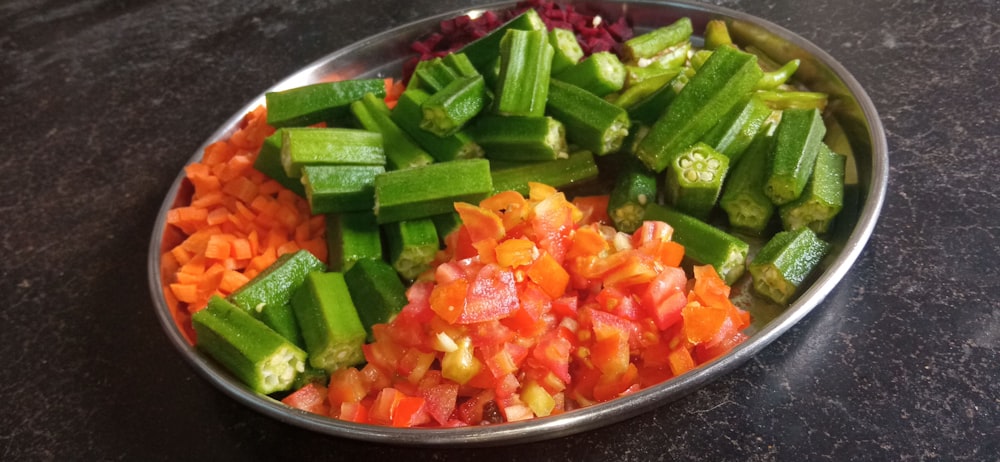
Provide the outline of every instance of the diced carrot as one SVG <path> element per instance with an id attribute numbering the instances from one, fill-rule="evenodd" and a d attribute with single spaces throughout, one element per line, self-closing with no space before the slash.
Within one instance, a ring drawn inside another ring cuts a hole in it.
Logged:
<path id="1" fill-rule="evenodd" d="M 228 143 L 224 141 L 220 141 L 211 144 L 206 147 L 203 155 L 202 164 L 205 166 L 210 166 L 220 164 L 226 162 L 231 156 L 235 154 L 235 149 Z M 195 166 L 199 164 L 191 164 Z"/>
<path id="2" fill-rule="evenodd" d="M 396 81 L 392 77 L 384 79 L 385 83 L 386 96 L 384 100 L 389 109 L 393 109 L 395 106 L 400 96 L 405 89 L 405 83 L 401 80 Z"/>
<path id="3" fill-rule="evenodd" d="M 237 198 L 246 203 L 253 201 L 258 195 L 258 186 L 244 177 L 237 177 L 223 185 L 223 192 L 224 192 Z"/>
<path id="4" fill-rule="evenodd" d="M 258 187 L 258 194 L 268 196 L 277 194 L 280 190 L 284 188 L 281 184 L 276 181 L 272 179 L 267 179 L 261 183 Z"/>
<path id="5" fill-rule="evenodd" d="M 226 270 L 223 274 L 222 278 L 219 284 L 219 289 L 223 291 L 231 293 L 248 282 L 250 280 L 244 274 L 233 270 Z"/>
<path id="6" fill-rule="evenodd" d="M 233 258 L 240 260 L 249 260 L 253 255 L 249 239 L 240 237 L 238 238 L 234 238 L 231 244 L 231 254 Z"/>
<path id="7" fill-rule="evenodd" d="M 320 236 L 320 237 L 302 241 L 296 241 L 299 247 L 308 251 L 318 258 L 318 259 L 327 264 L 328 254 L 326 241 L 324 237 Z"/>
<path id="8" fill-rule="evenodd" d="M 214 235 L 210 236 L 204 253 L 206 257 L 217 259 L 224 259 L 229 257 L 231 250 L 230 241 L 227 237 L 227 235 L 222 234 L 218 235 Z"/>
<path id="9" fill-rule="evenodd" d="M 188 284 L 175 283 L 168 285 L 173 295 L 181 302 L 190 303 L 197 301 L 198 297 L 198 287 L 194 284 Z"/>
<path id="10" fill-rule="evenodd" d="M 277 248 L 277 255 L 280 256 L 289 253 L 294 253 L 300 249 L 298 245 L 295 241 L 287 241 Z"/>

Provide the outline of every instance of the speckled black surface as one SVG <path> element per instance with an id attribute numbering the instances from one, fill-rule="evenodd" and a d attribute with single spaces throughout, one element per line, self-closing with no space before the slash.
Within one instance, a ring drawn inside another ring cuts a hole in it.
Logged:
<path id="1" fill-rule="evenodd" d="M 0 179 L 0 243 L 0 339 L 0 460 L 322 460 L 894 460 L 997 460 L 1000 456 L 1000 245 L 1000 190 L 995 163 L 1000 153 L 1000 82 L 1000 8 L 991 0 L 931 1 L 729 0 L 713 2 L 768 19 L 809 39 L 840 61 L 870 93 L 887 131 L 891 162 L 889 191 L 878 226 L 852 271 L 816 310 L 742 367 L 683 399 L 616 425 L 566 438 L 506 448 L 422 450 L 369 444 L 314 434 L 262 416 L 222 394 L 198 376 L 167 341 L 153 312 L 145 275 L 149 235 L 163 197 L 182 165 L 215 128 L 259 92 L 298 68 L 357 39 L 418 18 L 469 4 L 458 0 L 332 1 L 51 1 L 13 0 L 0 3 Z"/>

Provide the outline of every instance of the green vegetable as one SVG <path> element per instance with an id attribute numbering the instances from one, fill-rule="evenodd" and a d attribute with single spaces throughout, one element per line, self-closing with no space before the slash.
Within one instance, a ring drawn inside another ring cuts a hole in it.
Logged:
<path id="1" fill-rule="evenodd" d="M 441 90 L 431 95 L 421 106 L 423 115 L 420 127 L 440 137 L 452 135 L 457 132 L 470 120 L 478 114 L 485 107 L 485 85 L 482 75 L 478 75 L 467 77 L 460 77 L 449 84 Z"/>
<path id="2" fill-rule="evenodd" d="M 383 99 L 376 97 L 373 93 L 368 93 L 361 99 L 351 104 L 351 111 L 355 118 L 365 130 L 381 134 L 383 147 L 388 169 L 400 169 L 429 164 L 433 162 L 434 158 L 424 150 L 392 120 L 390 111 Z"/>
<path id="3" fill-rule="evenodd" d="M 389 322 L 408 302 L 405 294 L 406 290 L 397 273 L 389 264 L 380 259 L 361 259 L 349 270 L 344 275 L 344 279 L 351 294 L 352 299 L 365 301 L 358 308 L 358 314 L 367 334 L 368 341 L 374 340 L 372 333 L 372 325 Z"/>
<path id="4" fill-rule="evenodd" d="M 321 122 L 330 122 L 348 117 L 350 103 L 359 99 L 367 93 L 372 93 L 379 97 L 385 97 L 385 82 L 381 79 L 357 79 L 314 84 L 276 92 L 265 93 L 265 103 L 267 107 L 267 123 L 274 127 L 308 126 Z"/>
<path id="5" fill-rule="evenodd" d="M 817 109 L 821 111 L 826 107 L 828 98 L 827 94 L 818 92 L 773 90 L 763 90 L 755 92 L 755 95 L 763 101 L 770 107 L 775 110 L 798 109 Z"/>
<path id="6" fill-rule="evenodd" d="M 305 191 L 303 186 L 297 178 L 292 178 L 287 175 L 281 162 L 281 150 L 284 128 L 279 128 L 270 136 L 266 138 L 258 153 L 257 157 L 254 164 L 254 168 L 281 184 L 281 185 L 294 192 L 301 197 L 305 198 Z"/>
<path id="7" fill-rule="evenodd" d="M 719 202 L 721 208 L 727 213 L 730 225 L 737 229 L 753 234 L 760 234 L 767 228 L 776 207 L 764 193 L 764 186 L 769 168 L 769 161 L 774 139 L 766 132 L 762 132 L 753 141 L 737 164 L 732 168 L 724 186 Z"/>
<path id="8" fill-rule="evenodd" d="M 406 89 L 418 89 L 432 93 L 439 91 L 452 81 L 457 78 L 457 73 L 443 63 L 443 60 L 439 57 L 431 59 L 419 61 L 414 69 Z"/>
<path id="9" fill-rule="evenodd" d="M 359 260 L 368 258 L 379 259 L 383 257 L 380 228 L 373 213 L 369 210 L 331 214 L 326 215 L 326 232 L 329 259 L 329 270 L 334 271 L 347 271 Z"/>
<path id="10" fill-rule="evenodd" d="M 749 244 L 732 235 L 701 220 L 655 203 L 651 203 L 646 206 L 646 219 L 663 221 L 674 228 L 673 239 L 684 247 L 686 257 L 699 263 L 712 265 L 727 284 L 733 284 L 744 273 L 746 260 L 749 250 Z"/>
<path id="11" fill-rule="evenodd" d="M 463 46 L 459 51 L 465 54 L 478 71 L 485 76 L 492 72 L 494 66 L 500 55 L 500 42 L 508 30 L 531 30 L 546 31 L 546 25 L 535 9 L 527 9 L 522 13 L 480 38 Z"/>
<path id="12" fill-rule="evenodd" d="M 754 88 L 758 90 L 772 90 L 786 83 L 798 68 L 800 64 L 800 59 L 793 59 L 775 71 L 765 72 L 762 78 L 758 82 Z"/>
<path id="13" fill-rule="evenodd" d="M 825 233 L 833 219 L 843 207 L 844 184 L 846 157 L 832 151 L 825 143 L 821 142 L 811 177 L 801 195 L 795 200 L 780 207 L 779 212 L 785 230 L 795 230 L 801 227 L 806 226 L 820 234 Z"/>
<path id="14" fill-rule="evenodd" d="M 558 28 L 554 28 L 548 32 L 548 40 L 554 51 L 551 68 L 551 73 L 554 75 L 576 64 L 584 57 L 584 53 L 573 31 L 569 29 Z"/>
<path id="15" fill-rule="evenodd" d="M 725 45 L 732 45 L 733 43 L 728 30 L 728 27 L 725 21 L 716 19 L 717 20 L 709 20 L 706 24 L 704 34 L 704 49 L 713 50 Z"/>
<path id="16" fill-rule="evenodd" d="M 495 93 L 494 112 L 501 115 L 532 116 L 538 117 L 544 115 L 549 86 L 552 57 L 554 52 L 547 39 L 546 32 L 538 30 L 528 31 L 510 30 L 505 33 L 500 43 L 500 69 Z"/>
<path id="17" fill-rule="evenodd" d="M 640 143 L 636 155 L 653 170 L 659 172 L 666 168 L 675 156 L 687 149 L 703 136 L 728 112 L 743 100 L 762 75 L 755 56 L 729 47 L 721 47 L 715 51 L 702 68 L 683 88 L 670 105 L 665 114 L 656 121 L 649 133 Z"/>
<path id="18" fill-rule="evenodd" d="M 630 122 L 627 111 L 577 86 L 554 79 L 551 79 L 548 95 L 547 112 L 565 126 L 566 136 L 570 142 L 597 155 L 604 155 L 618 150 L 627 135 Z"/>
<path id="19" fill-rule="evenodd" d="M 325 264 L 311 253 L 305 250 L 280 255 L 277 260 L 227 297 L 227 301 L 251 314 L 294 343 L 301 344 L 300 330 L 293 315 L 290 317 L 287 309 L 293 293 L 303 282 L 307 274 L 313 271 L 321 271 L 326 268 Z"/>
<path id="20" fill-rule="evenodd" d="M 684 17 L 671 24 L 631 38 L 624 43 L 622 47 L 623 60 L 633 63 L 637 63 L 642 59 L 651 59 L 671 47 L 690 39 L 693 32 L 692 24 L 690 18 Z"/>
<path id="21" fill-rule="evenodd" d="M 301 327 L 310 365 L 330 372 L 365 362 L 362 347 L 366 338 L 366 332 L 361 322 L 344 279 L 344 274 L 337 272 L 312 272 L 306 278 L 302 285 L 292 297 L 292 306 Z"/>
<path id="22" fill-rule="evenodd" d="M 191 318 L 197 339 L 196 347 L 205 352 L 254 391 L 263 394 L 290 390 L 298 374 L 305 370 L 306 353 L 245 311 L 218 296 L 211 296 L 207 307 L 193 314 Z"/>
<path id="23" fill-rule="evenodd" d="M 486 157 L 492 160 L 529 161 L 550 160 L 567 157 L 567 144 L 564 124 L 551 117 L 538 117 L 504 116 L 485 114 L 478 118 L 470 131 L 474 139 L 484 150 Z"/>
<path id="24" fill-rule="evenodd" d="M 725 156 L 704 143 L 699 142 L 673 159 L 667 170 L 666 179 L 666 191 L 667 201 L 680 211 L 699 218 L 706 218 L 713 209 L 721 191 L 723 182 L 728 172 L 729 164 L 729 159 Z"/>
<path id="25" fill-rule="evenodd" d="M 776 140 L 771 162 L 771 166 L 765 186 L 765 193 L 775 205 L 785 204 L 797 198 L 802 192 L 812 172 L 819 148 L 826 131 L 820 110 L 790 109 L 784 111 L 775 133 Z"/>
<path id="26" fill-rule="evenodd" d="M 427 217 L 453 211 L 453 203 L 457 201 L 477 203 L 490 194 L 493 188 L 488 161 L 484 159 L 468 159 L 433 164 L 409 169 L 385 172 L 375 178 L 375 213 L 380 224 L 404 220 Z"/>
<path id="27" fill-rule="evenodd" d="M 747 99 L 745 104 L 736 106 L 714 127 L 700 140 L 729 158 L 731 164 L 736 164 L 764 124 L 772 115 L 772 110 L 758 98 L 752 97 Z"/>
<path id="28" fill-rule="evenodd" d="M 681 66 L 672 66 L 652 65 L 644 67 L 633 65 L 625 65 L 626 75 L 624 89 L 627 91 L 651 79 L 657 79 L 661 83 L 655 87 L 658 88 L 663 85 L 682 71 Z M 614 102 L 618 103 L 616 98 Z M 621 98 L 620 94 L 617 98 Z"/>
<path id="29" fill-rule="evenodd" d="M 647 204 L 657 200 L 657 184 L 656 175 L 645 167 L 646 166 L 633 157 L 629 159 L 619 173 L 610 194 L 608 204 L 608 215 L 617 230 L 632 234 L 642 224 Z"/>
<path id="30" fill-rule="evenodd" d="M 666 84 L 652 90 L 646 95 L 636 101 L 631 103 L 627 108 L 628 113 L 631 120 L 649 126 L 651 126 L 659 120 L 672 103 L 678 94 L 688 81 L 688 77 L 684 73 L 679 73 Z M 621 101 L 623 105 L 626 102 L 622 96 L 617 102 Z"/>
<path id="31" fill-rule="evenodd" d="M 583 89 L 600 97 L 619 91 L 624 87 L 627 73 L 625 66 L 614 53 L 606 51 L 594 53 L 561 72 L 553 74 L 555 78 Z"/>
<path id="32" fill-rule="evenodd" d="M 598 174 L 598 168 L 591 153 L 587 151 L 581 151 L 570 154 L 568 158 L 541 162 L 530 162 L 517 166 L 509 166 L 492 172 L 493 194 L 509 190 L 514 190 L 527 197 L 529 191 L 529 182 L 537 182 L 546 184 L 556 188 L 562 188 L 597 178 Z"/>
<path id="33" fill-rule="evenodd" d="M 381 133 L 364 130 L 343 128 L 288 128 L 283 130 L 282 141 L 281 159 L 286 175 L 291 178 L 300 178 L 303 165 L 356 165 L 385 166 L 386 160 Z"/>
<path id="34" fill-rule="evenodd" d="M 753 259 L 749 266 L 754 288 L 756 292 L 780 304 L 786 304 L 796 292 L 801 284 L 816 267 L 830 249 L 830 245 L 818 238 L 810 228 L 802 227 L 795 231 L 783 231 L 776 234 L 764 245 Z"/>
<path id="35" fill-rule="evenodd" d="M 374 205 L 374 188 L 375 178 L 386 171 L 382 166 L 348 165 L 308 165 L 303 167 L 302 180 L 306 190 L 306 197 L 313 214 L 321 214 L 370 210 Z"/>
<path id="36" fill-rule="evenodd" d="M 411 89 L 403 92 L 391 114 L 391 119 L 413 139 L 420 146 L 434 157 L 439 163 L 457 159 L 478 158 L 484 155 L 483 150 L 464 129 L 448 136 L 440 137 L 419 127 L 423 119 L 422 105 L 431 95 L 421 90 Z"/>
<path id="37" fill-rule="evenodd" d="M 439 249 L 439 240 L 434 223 L 430 217 L 421 219 L 406 220 L 389 223 L 384 226 L 389 252 L 389 261 L 403 279 L 412 280 L 428 269 L 436 254 Z"/>

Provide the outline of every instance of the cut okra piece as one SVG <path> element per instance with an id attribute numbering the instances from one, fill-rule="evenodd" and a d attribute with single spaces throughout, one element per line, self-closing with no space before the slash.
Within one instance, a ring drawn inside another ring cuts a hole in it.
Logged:
<path id="1" fill-rule="evenodd" d="M 659 172 L 665 169 L 675 157 L 699 140 L 728 112 L 747 97 L 750 91 L 762 75 L 755 56 L 729 47 L 721 47 L 714 52 L 699 72 L 695 74 L 674 99 L 664 114 L 657 120 L 639 146 L 637 156 L 653 170 Z"/>
<path id="2" fill-rule="evenodd" d="M 302 180 L 306 190 L 307 201 L 313 214 L 322 214 L 371 210 L 374 205 L 374 185 L 376 177 L 386 171 L 382 166 L 336 165 L 308 165 L 303 167 L 303 173 Z"/>
<path id="3" fill-rule="evenodd" d="M 196 347 L 206 353 L 254 391 L 265 395 L 291 389 L 297 376 L 305 370 L 306 352 L 301 349 L 237 306 L 216 295 L 210 298 L 207 307 L 193 314 L 191 318 L 196 337 Z"/>
<path id="4" fill-rule="evenodd" d="M 684 247 L 686 257 L 700 264 L 711 264 L 721 277 L 730 285 L 737 281 L 744 273 L 749 247 L 748 243 L 722 230 L 694 217 L 652 202 L 646 209 L 646 220 L 664 221 L 673 228 L 673 239 Z"/>
<path id="5" fill-rule="evenodd" d="M 440 137 L 452 135 L 464 127 L 466 123 L 481 112 L 485 105 L 485 85 L 482 75 L 478 75 L 467 77 L 460 77 L 429 97 L 421 106 L 423 115 L 420 127 Z"/>
<path id="6" fill-rule="evenodd" d="M 434 222 L 429 218 L 406 220 L 390 223 L 383 225 L 389 250 L 389 260 L 394 269 L 406 280 L 412 280 L 431 267 L 431 263 L 439 249 L 439 240 Z"/>
<path id="7" fill-rule="evenodd" d="M 625 66 L 615 54 L 607 51 L 592 54 L 573 66 L 553 75 L 553 77 L 567 83 L 572 84 L 598 96 L 602 97 L 620 90 L 624 87 L 627 73 Z"/>
<path id="8" fill-rule="evenodd" d="M 725 156 L 704 143 L 699 142 L 676 157 L 667 169 L 666 180 L 666 200 L 677 209 L 692 216 L 704 219 L 711 213 L 721 192 L 722 186 L 729 169 L 729 159 Z"/>
<path id="9" fill-rule="evenodd" d="M 291 178 L 300 178 L 302 167 L 306 165 L 385 165 L 386 159 L 383 144 L 383 138 L 380 133 L 366 130 L 343 128 L 288 128 L 283 131 L 282 140 L 281 159 L 286 175 Z"/>
<path id="10" fill-rule="evenodd" d="M 483 36 L 463 46 L 459 51 L 465 54 L 478 71 L 485 76 L 492 71 L 500 55 L 500 42 L 508 30 L 535 30 L 544 31 L 548 29 L 538 12 L 530 8 Z"/>
<path id="11" fill-rule="evenodd" d="M 548 35 L 549 42 L 555 52 L 552 59 L 551 72 L 554 75 L 576 64 L 584 57 L 584 53 L 573 31 L 569 29 L 559 28 L 553 28 Z"/>
<path id="12" fill-rule="evenodd" d="M 630 65 L 626 67 L 626 78 L 623 93 L 636 87 L 644 82 L 655 79 L 658 83 L 654 88 L 658 88 L 667 83 L 671 79 L 681 72 L 681 66 L 671 67 L 656 65 L 644 67 Z"/>
<path id="13" fill-rule="evenodd" d="M 779 213 L 785 230 L 796 230 L 801 227 L 808 227 L 818 234 L 826 233 L 830 224 L 843 207 L 844 184 L 846 157 L 832 151 L 825 143 L 821 142 L 811 177 L 799 198 L 790 203 L 780 206 Z"/>
<path id="14" fill-rule="evenodd" d="M 279 128 L 270 136 L 266 138 L 258 153 L 258 155 L 254 163 L 254 168 L 281 184 L 281 185 L 294 192 L 301 197 L 305 198 L 305 190 L 299 179 L 290 177 L 286 174 L 283 166 L 281 162 L 281 149 L 284 128 Z"/>
<path id="15" fill-rule="evenodd" d="M 676 76 L 676 72 L 672 74 L 666 74 L 650 77 L 629 87 L 617 94 L 612 98 L 604 98 L 608 101 L 628 111 L 664 87 Z"/>
<path id="16" fill-rule="evenodd" d="M 657 182 L 656 175 L 635 158 L 630 158 L 618 174 L 610 194 L 608 205 L 608 215 L 617 230 L 628 233 L 633 233 L 642 224 L 645 214 L 646 205 L 657 200 Z"/>
<path id="17" fill-rule="evenodd" d="M 721 208 L 726 212 L 730 225 L 734 228 L 752 235 L 760 235 L 767 227 L 775 211 L 775 206 L 764 193 L 764 186 L 769 168 L 769 158 L 773 144 L 773 136 L 763 130 L 753 141 L 736 165 L 732 168 L 724 186 L 719 202 Z"/>
<path id="18" fill-rule="evenodd" d="M 265 102 L 267 109 L 267 124 L 274 127 L 302 127 L 322 122 L 334 121 L 349 117 L 349 104 L 359 99 L 367 93 L 373 93 L 379 97 L 385 97 L 385 82 L 381 79 L 357 79 L 308 85 L 282 91 L 265 93 Z"/>
<path id="19" fill-rule="evenodd" d="M 352 299 L 362 301 L 357 308 L 358 315 L 365 330 L 368 341 L 373 341 L 372 326 L 378 324 L 390 322 L 395 315 L 399 313 L 408 302 L 406 295 L 406 290 L 395 269 L 382 259 L 361 259 L 349 270 L 343 275 Z"/>
<path id="20" fill-rule="evenodd" d="M 771 159 L 771 166 L 765 186 L 765 193 L 776 206 L 788 203 L 800 196 L 812 172 L 820 145 L 826 132 L 826 128 L 819 110 L 791 109 L 783 111 L 775 135 L 775 145 Z"/>
<path id="21" fill-rule="evenodd" d="M 564 158 L 568 155 L 568 149 L 564 124 L 552 117 L 544 117 L 503 116 L 486 114 L 477 119 L 470 132 L 475 140 L 483 149 L 486 157 L 492 160 L 519 161 L 540 161 Z"/>
<path id="22" fill-rule="evenodd" d="M 440 91 L 453 81 L 458 78 L 457 72 L 449 66 L 445 64 L 441 56 L 431 59 L 419 61 L 414 69 L 409 83 L 407 89 L 417 88 L 432 93 Z"/>
<path id="23" fill-rule="evenodd" d="M 313 384 L 325 387 L 329 384 L 329 375 L 325 370 L 312 367 L 307 362 L 304 371 L 298 374 L 293 384 L 292 389 L 297 390 L 307 385 Z"/>
<path id="24" fill-rule="evenodd" d="M 683 88 L 688 81 L 688 77 L 683 73 L 679 73 L 665 85 L 653 90 L 647 95 L 627 108 L 630 119 L 634 122 L 638 122 L 651 127 L 655 123 L 660 119 Z"/>
<path id="25" fill-rule="evenodd" d="M 383 258 L 383 251 L 381 241 L 381 231 L 373 213 L 369 210 L 331 214 L 326 215 L 326 223 L 329 270 L 341 272 L 349 270 L 358 260 L 369 258 L 378 259 Z"/>
<path id="26" fill-rule="evenodd" d="M 542 183 L 558 189 L 596 179 L 599 173 L 593 154 L 588 151 L 580 151 L 570 154 L 568 158 L 541 162 L 528 162 L 518 166 L 509 166 L 492 172 L 493 193 L 497 193 L 510 190 L 519 192 L 524 196 L 528 195 L 530 182 Z"/>
<path id="27" fill-rule="evenodd" d="M 633 63 L 638 63 L 642 59 L 650 59 L 667 49 L 690 39 L 693 33 L 692 21 L 688 18 L 684 17 L 667 26 L 660 27 L 654 30 L 631 38 L 625 41 L 622 47 L 623 60 Z"/>
<path id="28" fill-rule="evenodd" d="M 381 134 L 387 169 L 403 169 L 432 163 L 435 159 L 422 148 L 392 120 L 390 111 L 383 99 L 369 93 L 351 104 L 351 111 L 357 121 L 365 130 Z"/>
<path id="29" fill-rule="evenodd" d="M 762 127 L 771 117 L 773 111 L 758 98 L 752 97 L 746 100 L 746 104 L 736 106 L 713 128 L 700 140 L 729 158 L 731 164 L 736 164 Z"/>
<path id="30" fill-rule="evenodd" d="M 442 62 L 455 72 L 458 77 L 470 77 L 478 75 L 481 75 L 465 53 L 457 52 L 452 52 L 442 57 Z"/>
<path id="31" fill-rule="evenodd" d="M 546 37 L 546 32 L 539 30 L 524 31 L 520 30 L 508 30 L 500 41 L 500 70 L 496 87 L 493 111 L 500 115 L 528 116 L 541 117 L 544 113 L 548 94 L 553 50 Z"/>
<path id="32" fill-rule="evenodd" d="M 817 237 L 809 227 L 802 227 L 795 231 L 784 231 L 777 233 L 763 246 L 750 263 L 749 270 L 752 276 L 753 286 L 756 292 L 780 304 L 787 304 L 795 294 L 801 284 L 818 265 L 831 246 Z"/>
<path id="33" fill-rule="evenodd" d="M 342 273 L 336 272 L 312 272 L 306 278 L 302 285 L 292 296 L 292 306 L 301 327 L 310 366 L 331 372 L 364 362 L 364 355 L 362 349 L 367 334 L 361 322 Z"/>
<path id="34" fill-rule="evenodd" d="M 287 306 L 294 292 L 302 283 L 309 272 L 325 270 L 326 265 L 306 249 L 281 255 L 270 265 L 245 284 L 228 295 L 226 300 L 241 308 L 266 324 L 293 342 L 299 342 L 299 327 L 293 318 L 287 316 Z"/>
<path id="35" fill-rule="evenodd" d="M 567 140 L 585 150 L 591 151 L 594 155 L 604 155 L 618 150 L 628 133 L 630 122 L 627 111 L 577 86 L 554 79 L 551 79 L 547 107 L 547 112 L 565 126 Z"/>
<path id="36" fill-rule="evenodd" d="M 411 219 L 422 218 L 453 211 L 453 203 L 457 201 L 476 203 L 488 196 L 493 188 L 488 161 L 484 159 L 467 159 L 432 164 L 415 168 L 385 172 L 375 177 L 375 213 L 380 224 Z"/>
<path id="37" fill-rule="evenodd" d="M 429 94 L 421 90 L 406 90 L 399 98 L 391 114 L 392 120 L 438 161 L 443 162 L 459 159 L 479 158 L 484 156 L 484 151 L 464 129 L 448 136 L 440 137 L 419 127 L 423 117 L 422 104 L 430 98 Z"/>

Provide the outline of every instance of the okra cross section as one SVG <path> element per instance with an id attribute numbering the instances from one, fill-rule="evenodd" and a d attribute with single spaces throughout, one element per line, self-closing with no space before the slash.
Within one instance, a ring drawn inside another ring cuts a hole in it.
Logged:
<path id="1" fill-rule="evenodd" d="M 375 214 L 380 224 L 411 219 L 422 218 L 453 211 L 454 202 L 463 202 L 478 203 L 492 192 L 492 178 L 490 174 L 489 161 L 485 159 L 467 159 L 432 164 L 403 170 L 389 171 L 375 177 L 374 183 L 375 197 Z"/>
<path id="2" fill-rule="evenodd" d="M 822 240 L 808 227 L 802 227 L 795 231 L 783 231 L 776 234 L 762 247 L 749 266 L 753 281 L 753 286 L 756 292 L 780 304 L 788 303 L 801 285 L 819 264 L 830 248 L 829 244 Z"/>
<path id="3" fill-rule="evenodd" d="M 298 374 L 305 370 L 306 353 L 247 312 L 218 296 L 213 296 L 206 307 L 192 315 L 192 324 L 197 336 L 196 346 L 214 359 L 254 391 L 265 394 L 289 390 Z"/>
<path id="4" fill-rule="evenodd" d="M 677 156 L 668 168 L 666 178 L 666 186 L 667 198 L 674 207 L 686 213 L 702 218 L 707 217 L 713 208 L 720 194 L 723 182 L 728 172 L 729 162 L 728 158 L 705 144 L 699 142 L 686 151 Z"/>

